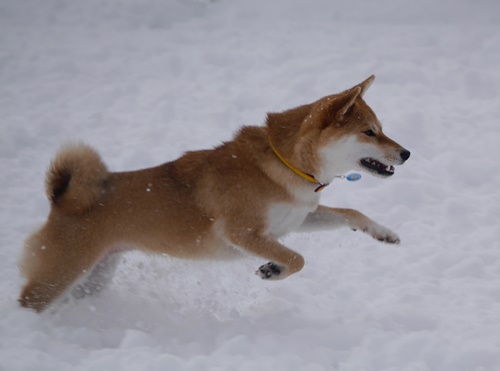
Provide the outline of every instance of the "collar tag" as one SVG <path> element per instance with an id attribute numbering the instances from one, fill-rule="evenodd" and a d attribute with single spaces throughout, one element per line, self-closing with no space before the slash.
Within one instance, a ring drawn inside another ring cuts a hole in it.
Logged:
<path id="1" fill-rule="evenodd" d="M 337 175 L 335 176 L 336 178 L 345 179 L 352 182 L 360 180 L 362 177 L 362 175 L 358 173 L 351 173 L 347 175 Z"/>
<path id="2" fill-rule="evenodd" d="M 346 179 L 349 181 L 356 181 L 360 180 L 362 176 L 360 175 L 362 174 L 356 173 L 352 173 L 348 175 L 347 174 Z"/>

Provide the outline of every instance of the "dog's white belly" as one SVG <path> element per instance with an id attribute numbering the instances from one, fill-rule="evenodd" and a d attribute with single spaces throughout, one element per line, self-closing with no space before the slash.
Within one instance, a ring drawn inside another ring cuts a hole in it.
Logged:
<path id="1" fill-rule="evenodd" d="M 275 204 L 269 208 L 267 217 L 268 225 L 267 233 L 273 237 L 277 238 L 291 232 L 295 231 L 304 221 L 308 214 L 316 209 L 317 205 L 305 205 L 297 206 L 290 204 Z"/>

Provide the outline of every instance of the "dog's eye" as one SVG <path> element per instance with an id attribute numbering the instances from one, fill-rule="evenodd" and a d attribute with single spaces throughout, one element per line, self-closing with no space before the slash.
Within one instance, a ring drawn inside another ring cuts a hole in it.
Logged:
<path id="1" fill-rule="evenodd" d="M 375 137 L 375 133 L 371 130 L 366 130 L 368 131 L 364 131 L 364 135 L 365 133 L 366 135 L 371 137 Z"/>

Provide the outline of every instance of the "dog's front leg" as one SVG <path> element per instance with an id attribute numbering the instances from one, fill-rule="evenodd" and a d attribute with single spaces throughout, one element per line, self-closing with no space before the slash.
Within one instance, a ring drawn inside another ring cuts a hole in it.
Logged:
<path id="1" fill-rule="evenodd" d="M 270 262 L 261 266 L 255 273 L 263 279 L 277 280 L 283 279 L 294 273 L 300 271 L 304 265 L 304 258 L 296 252 L 286 247 L 270 237 L 251 232 L 240 232 L 236 231 L 228 234 L 229 243 L 236 246 L 249 253 L 264 258 Z"/>
<path id="2" fill-rule="evenodd" d="M 352 209 L 332 208 L 320 205 L 315 211 L 309 214 L 298 230 L 304 232 L 323 230 L 331 230 L 340 227 L 349 227 L 354 230 L 360 230 L 370 235 L 374 238 L 382 242 L 399 244 L 400 240 L 398 236 L 389 229 L 377 223 L 358 211 Z"/>

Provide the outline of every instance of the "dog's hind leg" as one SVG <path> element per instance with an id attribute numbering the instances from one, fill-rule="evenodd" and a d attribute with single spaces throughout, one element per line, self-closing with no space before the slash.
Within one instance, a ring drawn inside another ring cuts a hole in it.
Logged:
<path id="1" fill-rule="evenodd" d="M 336 208 L 332 208 L 320 205 L 315 211 L 309 214 L 297 231 L 300 232 L 307 232 L 323 230 L 332 230 L 341 227 L 348 227 L 354 230 L 360 230 L 370 235 L 377 240 L 388 243 L 400 243 L 399 237 L 389 229 L 375 222 L 359 211 L 351 209 Z"/>
<path id="2" fill-rule="evenodd" d="M 67 290 L 75 281 L 92 267 L 99 258 L 97 251 L 82 243 L 77 246 L 72 246 L 70 240 L 51 238 L 49 233 L 42 229 L 27 240 L 22 261 L 20 265 L 27 279 L 27 283 L 20 294 L 19 301 L 22 306 L 40 312 L 46 308 L 57 298 Z"/>

